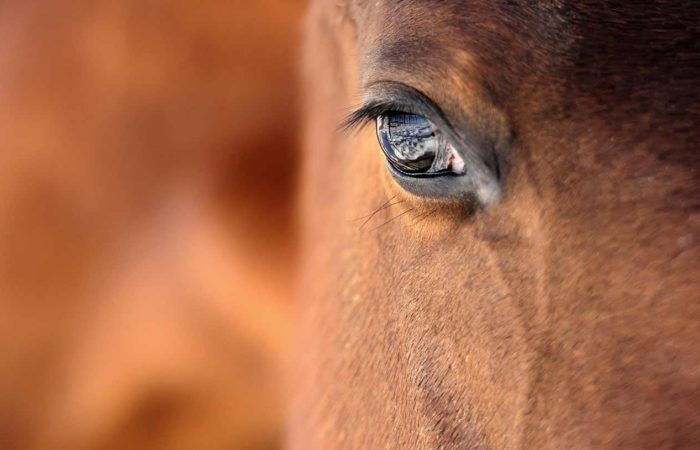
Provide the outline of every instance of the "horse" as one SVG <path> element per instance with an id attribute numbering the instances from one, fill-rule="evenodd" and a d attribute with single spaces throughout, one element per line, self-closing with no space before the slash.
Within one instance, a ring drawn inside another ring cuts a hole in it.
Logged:
<path id="1" fill-rule="evenodd" d="M 304 147 L 299 214 L 301 221 L 298 318 L 286 439 L 290 449 L 335 448 L 697 448 L 700 444 L 700 116 L 700 6 L 696 2 L 657 0 L 647 2 L 577 1 L 514 2 L 502 0 L 314 0 L 307 14 L 303 57 Z"/>

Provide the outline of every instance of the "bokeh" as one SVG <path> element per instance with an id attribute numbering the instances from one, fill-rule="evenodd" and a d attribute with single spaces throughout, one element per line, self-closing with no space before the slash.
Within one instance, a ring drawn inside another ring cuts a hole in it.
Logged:
<path id="1" fill-rule="evenodd" d="M 289 341 L 295 243 L 294 197 L 298 159 L 297 68 L 303 4 L 301 0 L 210 1 L 99 0 L 64 2 L 44 0 L 8 0 L 0 5 L 0 449 L 278 449 L 283 432 L 285 362 Z"/>

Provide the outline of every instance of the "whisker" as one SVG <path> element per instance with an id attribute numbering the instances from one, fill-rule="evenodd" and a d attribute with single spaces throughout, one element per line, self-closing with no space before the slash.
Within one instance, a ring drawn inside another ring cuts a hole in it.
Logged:
<path id="1" fill-rule="evenodd" d="M 414 223 L 421 218 L 425 216 L 428 212 L 425 211 L 421 213 L 414 216 L 414 222 L 411 223 Z"/>
<path id="2" fill-rule="evenodd" d="M 361 217 L 354 219 L 349 220 L 351 221 L 358 221 L 370 217 L 385 208 L 390 206 L 392 206 L 388 204 L 398 195 L 394 195 L 383 203 L 375 210 L 371 213 Z"/>
<path id="3" fill-rule="evenodd" d="M 372 231 L 377 230 L 377 229 L 382 227 L 397 219 L 415 209 L 416 208 L 411 208 L 407 210 L 389 220 L 374 228 L 369 231 Z"/>
<path id="4" fill-rule="evenodd" d="M 438 207 L 434 209 L 423 213 L 415 217 L 415 220 L 411 223 L 415 225 L 425 220 L 430 216 L 434 214 L 438 211 Z"/>
<path id="5" fill-rule="evenodd" d="M 401 203 L 403 203 L 403 201 L 397 201 L 399 202 L 392 203 L 384 206 L 378 209 L 367 217 L 367 219 L 363 222 L 359 228 L 360 229 L 364 228 L 365 225 L 378 213 L 383 210 Z"/>
<path id="6" fill-rule="evenodd" d="M 398 204 L 403 203 L 403 201 L 399 201 L 392 203 L 383 205 L 374 211 L 370 214 L 361 217 L 353 220 L 354 221 L 358 221 L 364 219 L 370 218 L 377 214 L 379 212 L 385 209 Z"/>

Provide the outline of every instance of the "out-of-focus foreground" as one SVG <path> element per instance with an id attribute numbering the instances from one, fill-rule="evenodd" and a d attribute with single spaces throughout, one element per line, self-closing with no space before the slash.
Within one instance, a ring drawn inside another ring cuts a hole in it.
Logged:
<path id="1" fill-rule="evenodd" d="M 283 0 L 170 2 L 121 0 L 63 2 L 14 0 L 0 4 L 0 310 L 0 449 L 155 449 L 274 448 L 279 444 L 283 397 L 282 369 L 289 326 L 291 267 L 294 251 L 292 200 L 296 164 L 296 56 L 302 1 Z"/>

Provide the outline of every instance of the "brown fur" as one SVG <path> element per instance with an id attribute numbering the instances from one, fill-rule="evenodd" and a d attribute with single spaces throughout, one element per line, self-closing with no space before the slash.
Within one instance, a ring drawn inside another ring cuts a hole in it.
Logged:
<path id="1" fill-rule="evenodd" d="M 694 2 L 654 2 L 356 1 L 341 2 L 317 0 L 309 13 L 306 49 L 307 123 L 302 217 L 304 221 L 300 307 L 303 314 L 297 347 L 296 396 L 289 424 L 291 448 L 697 448 L 700 444 L 700 157 L 700 7 Z M 512 138 L 502 201 L 483 209 L 408 195 L 389 176 L 371 126 L 352 136 L 335 132 L 344 114 L 359 104 L 365 86 L 377 80 L 401 81 L 422 91 L 451 115 L 489 135 L 506 127 Z M 380 210 L 362 228 L 357 221 L 391 199 L 391 206 Z"/>

